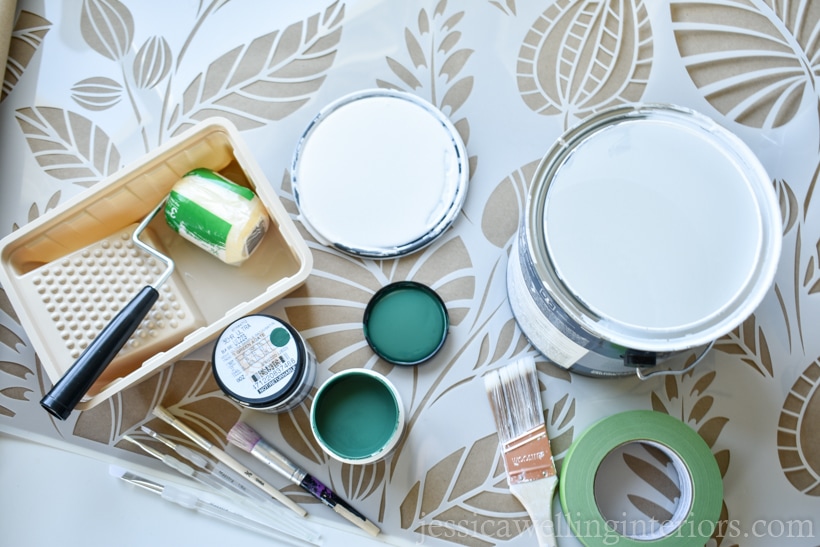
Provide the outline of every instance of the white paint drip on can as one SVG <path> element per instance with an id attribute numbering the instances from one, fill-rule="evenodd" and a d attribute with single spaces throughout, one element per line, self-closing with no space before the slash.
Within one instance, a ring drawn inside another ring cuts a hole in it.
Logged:
<path id="1" fill-rule="evenodd" d="M 682 351 L 708 344 L 741 324 L 757 308 L 773 281 L 781 246 L 779 211 L 769 177 L 756 157 L 740 139 L 704 116 L 686 109 L 663 104 L 634 107 L 621 107 L 596 115 L 568 132 L 553 147 L 536 170 L 530 189 L 523 221 L 508 266 L 508 291 L 513 312 L 524 334 L 541 353 L 561 366 L 592 375 L 631 375 L 638 364 L 652 365 Z"/>
<path id="2" fill-rule="evenodd" d="M 318 241 L 354 255 L 375 258 L 401 256 L 425 247 L 446 230 L 454 221 L 464 202 L 469 176 L 466 149 L 456 129 L 446 117 L 432 105 L 412 94 L 392 90 L 372 89 L 345 96 L 327 106 L 312 121 L 301 138 L 295 151 L 291 173 L 295 197 L 303 224 Z"/>

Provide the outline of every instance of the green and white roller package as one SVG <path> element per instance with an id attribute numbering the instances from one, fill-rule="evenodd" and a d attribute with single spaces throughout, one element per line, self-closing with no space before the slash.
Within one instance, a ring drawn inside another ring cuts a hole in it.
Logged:
<path id="1" fill-rule="evenodd" d="M 165 207 L 165 214 L 168 225 L 186 239 L 230 265 L 241 265 L 259 245 L 268 228 L 270 221 L 264 205 L 251 189 L 235 183 L 208 169 L 198 168 L 189 172 L 176 183 L 169 194 Z"/>

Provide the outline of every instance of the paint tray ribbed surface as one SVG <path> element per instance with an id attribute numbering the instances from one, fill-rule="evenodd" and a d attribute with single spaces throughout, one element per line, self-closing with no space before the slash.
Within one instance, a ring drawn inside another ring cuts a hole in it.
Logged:
<path id="1" fill-rule="evenodd" d="M 260 167 L 248 151 L 235 126 L 223 118 L 211 118 L 196 125 L 135 162 L 0 240 L 0 282 L 51 382 L 59 380 L 102 327 L 145 286 L 154 284 L 164 268 L 129 239 L 137 225 L 161 203 L 180 179 L 195 168 L 209 169 L 237 184 L 249 188 L 261 199 L 271 224 L 252 256 L 239 266 L 225 263 L 174 232 L 161 214 L 151 219 L 139 239 L 174 263 L 173 275 L 159 287 L 160 297 L 126 345 L 76 408 L 82 410 L 90 409 L 123 390 L 138 383 L 216 338 L 228 325 L 243 316 L 261 311 L 308 279 L 313 263 L 309 248 Z"/>
<path id="2" fill-rule="evenodd" d="M 88 246 L 42 266 L 22 276 L 19 291 L 29 304 L 30 313 L 34 314 L 41 338 L 52 342 L 44 345 L 42 358 L 59 366 L 73 363 L 100 332 L 143 286 L 154 284 L 166 267 L 133 243 L 130 239 L 137 225 L 132 225 Z M 96 390 L 154 355 L 176 344 L 196 328 L 204 324 L 204 320 L 178 274 L 174 273 L 159 289 L 159 298 L 133 334 L 95 384 Z M 150 230 L 141 235 L 141 239 L 162 253 L 163 248 Z"/>

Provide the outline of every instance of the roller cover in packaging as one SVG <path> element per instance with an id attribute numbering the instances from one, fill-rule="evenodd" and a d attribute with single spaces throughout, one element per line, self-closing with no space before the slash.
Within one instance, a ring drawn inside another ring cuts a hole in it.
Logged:
<path id="1" fill-rule="evenodd" d="M 241 265 L 258 246 L 269 226 L 269 219 L 263 204 L 251 189 L 237 184 L 208 169 L 200 168 L 189 172 L 176 183 L 169 194 L 165 207 L 166 220 L 170 227 L 186 239 L 230 265 Z"/>

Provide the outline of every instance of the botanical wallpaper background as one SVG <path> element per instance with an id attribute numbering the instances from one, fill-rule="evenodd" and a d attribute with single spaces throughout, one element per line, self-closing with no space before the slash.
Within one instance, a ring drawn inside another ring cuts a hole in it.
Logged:
<path id="1" fill-rule="evenodd" d="M 546 406 L 547 425 L 558 467 L 573 440 L 593 421 L 621 410 L 646 407 L 677 417 L 697 431 L 713 451 L 725 483 L 722 523 L 709 544 L 731 546 L 771 545 L 771 539 L 748 533 L 758 519 L 813 522 L 814 536 L 789 539 L 789 545 L 820 546 L 820 338 L 816 334 L 820 304 L 820 199 L 814 195 L 820 163 L 820 4 L 806 0 L 556 0 L 412 0 L 401 2 L 350 0 L 261 3 L 250 0 L 204 0 L 181 2 L 98 0 L 67 2 L 20 1 L 0 101 L 4 179 L 0 187 L 0 235 L 9 234 L 204 119 L 221 115 L 236 124 L 292 217 L 299 217 L 288 178 L 290 157 L 297 138 L 315 112 L 340 95 L 368 87 L 402 89 L 430 101 L 453 121 L 469 149 L 471 178 L 468 200 L 453 228 L 427 249 L 400 259 L 377 261 L 348 257 L 313 241 L 303 229 L 316 263 L 308 282 L 269 309 L 301 331 L 321 362 L 317 383 L 343 369 L 366 366 L 386 374 L 400 388 L 408 414 L 407 434 L 390 459 L 363 467 L 341 465 L 324 455 L 310 436 L 309 401 L 284 415 L 241 415 L 396 537 L 466 545 L 529 544 L 527 515 L 508 489 L 482 381 L 484 374 L 523 355 L 536 355 Z M 776 280 L 762 306 L 736 330 L 718 341 L 702 363 L 683 376 L 602 380 L 573 375 L 540 358 L 518 329 L 506 301 L 505 268 L 531 177 L 540 158 L 564 130 L 602 108 L 642 102 L 670 102 L 698 109 L 736 133 L 760 156 L 772 179 L 781 210 L 784 245 Z M 139 429 L 144 423 L 185 443 L 149 413 L 160 402 L 221 446 L 241 410 L 222 395 L 211 376 L 207 347 L 99 406 L 56 423 L 37 404 L 50 385 L 4 291 L 0 288 L 0 427 L 34 433 L 128 459 L 144 457 L 121 438 L 127 434 L 151 442 Z M 427 283 L 445 299 L 451 318 L 450 336 L 442 352 L 421 367 L 395 367 L 377 358 L 364 342 L 360 320 L 367 300 L 383 285 L 406 278 Z M 623 458 L 630 472 L 650 487 L 651 495 L 624 493 L 623 503 L 652 518 L 670 518 L 679 490 L 662 455 L 650 452 Z M 314 500 L 293 486 L 284 491 L 310 508 Z"/>

